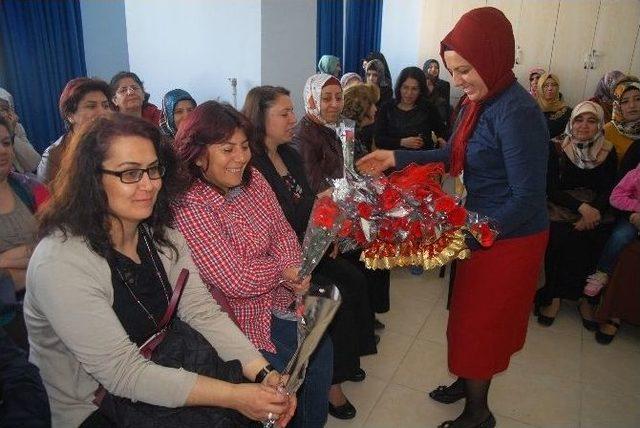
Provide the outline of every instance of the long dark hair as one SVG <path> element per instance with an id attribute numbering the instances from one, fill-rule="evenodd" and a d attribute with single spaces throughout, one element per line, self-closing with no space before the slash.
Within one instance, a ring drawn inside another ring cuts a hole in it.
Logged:
<path id="1" fill-rule="evenodd" d="M 177 254 L 175 246 L 166 237 L 165 228 L 170 225 L 172 218 L 170 203 L 180 190 L 176 175 L 176 163 L 170 147 L 163 143 L 160 130 L 143 119 L 119 113 L 113 113 L 103 117 L 99 117 L 76 130 L 62 160 L 61 169 L 65 173 L 57 175 L 51 187 L 52 191 L 51 196 L 40 215 L 39 239 L 47 236 L 58 230 L 62 231 L 65 238 L 70 234 L 84 238 L 91 248 L 102 257 L 109 258 L 114 252 L 110 234 L 111 224 L 107 196 L 102 184 L 102 175 L 99 171 L 114 138 L 134 136 L 145 138 L 152 142 L 160 163 L 166 168 L 162 186 L 159 192 L 151 216 L 143 222 L 152 228 L 154 241 L 162 246 L 170 248 Z"/>
<path id="2" fill-rule="evenodd" d="M 423 105 L 427 102 L 428 90 L 427 91 L 426 77 L 420 68 L 414 66 L 410 67 L 407 67 L 402 70 L 396 81 L 394 93 L 396 103 L 401 102 L 401 86 L 407 79 L 412 78 L 417 81 L 420 93 L 416 102 L 416 105 Z"/>
<path id="3" fill-rule="evenodd" d="M 252 88 L 248 93 L 246 97 L 242 112 L 251 122 L 255 129 L 255 137 L 252 142 L 251 149 L 254 154 L 261 155 L 265 153 L 266 123 L 266 116 L 267 112 L 273 105 L 279 96 L 290 96 L 290 91 L 283 87 L 266 85 Z"/>

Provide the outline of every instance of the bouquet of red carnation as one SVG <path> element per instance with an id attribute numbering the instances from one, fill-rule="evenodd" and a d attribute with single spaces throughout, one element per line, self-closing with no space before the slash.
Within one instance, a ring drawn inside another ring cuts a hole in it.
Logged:
<path id="1" fill-rule="evenodd" d="M 489 224 L 488 220 L 466 210 L 457 199 L 446 194 L 441 188 L 440 181 L 445 172 L 442 164 L 411 165 L 386 177 L 365 177 L 353 175 L 334 181 L 334 198 L 345 215 L 337 232 L 341 250 L 362 248 L 362 258 L 367 266 L 372 269 L 414 265 L 429 269 L 441 266 L 456 258 L 466 258 L 470 254 L 465 242 L 464 231 L 468 231 L 484 246 L 490 246 L 498 233 Z"/>

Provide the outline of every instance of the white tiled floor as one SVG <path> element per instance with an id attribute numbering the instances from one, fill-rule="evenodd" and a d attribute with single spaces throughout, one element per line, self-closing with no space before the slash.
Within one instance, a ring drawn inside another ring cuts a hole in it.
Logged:
<path id="1" fill-rule="evenodd" d="M 624 326 L 609 347 L 596 344 L 592 334 L 582 328 L 575 304 L 566 303 L 553 326 L 546 328 L 539 326 L 532 315 L 524 349 L 513 357 L 510 369 L 494 378 L 490 394 L 490 405 L 500 427 L 511 428 L 551 427 L 610 428 L 640 428 L 640 328 Z M 440 404 L 428 398 L 427 393 L 437 385 L 449 383 L 455 379 L 447 370 L 445 333 L 447 317 L 446 304 L 447 280 L 438 278 L 436 272 L 427 272 L 420 276 L 412 276 L 408 270 L 399 269 L 392 272 L 391 295 L 391 311 L 378 317 L 387 327 L 382 331 L 379 354 L 362 358 L 362 365 L 368 375 L 364 383 L 344 383 L 345 392 L 359 412 L 354 420 L 342 421 L 329 417 L 328 427 L 369 427 L 392 428 L 435 427 L 443 421 L 456 418 L 463 406 L 462 401 L 452 405 Z"/>

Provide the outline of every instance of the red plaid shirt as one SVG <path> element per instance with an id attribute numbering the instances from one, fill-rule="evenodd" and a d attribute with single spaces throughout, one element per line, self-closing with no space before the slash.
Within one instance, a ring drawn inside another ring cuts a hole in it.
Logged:
<path id="1" fill-rule="evenodd" d="M 264 178 L 257 170 L 252 168 L 252 177 L 248 186 L 232 190 L 228 195 L 223 196 L 207 184 L 199 180 L 194 183 L 174 208 L 176 226 L 185 237 L 196 265 L 203 280 L 208 286 L 215 286 L 225 294 L 242 330 L 257 348 L 275 353 L 275 348 L 270 338 L 271 310 L 287 311 L 295 295 L 281 283 L 282 273 L 286 268 L 299 266 L 301 251 L 297 238 L 286 219 L 272 190 Z"/>

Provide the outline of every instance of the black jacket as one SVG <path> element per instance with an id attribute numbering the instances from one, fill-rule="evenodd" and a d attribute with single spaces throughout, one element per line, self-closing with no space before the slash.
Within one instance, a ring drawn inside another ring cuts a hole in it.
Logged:
<path id="1" fill-rule="evenodd" d="M 284 213 L 287 220 L 298 237 L 300 241 L 304 236 L 316 195 L 311 189 L 308 183 L 302 159 L 299 153 L 292 147 L 288 144 L 283 144 L 278 147 L 278 153 L 281 157 L 290 174 L 302 188 L 302 197 L 298 203 L 295 203 L 293 198 L 284 181 L 273 165 L 266 152 L 256 153 L 252 159 L 252 164 L 265 178 L 273 190 Z"/>

